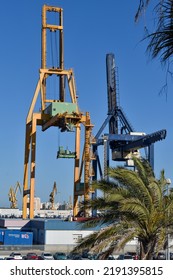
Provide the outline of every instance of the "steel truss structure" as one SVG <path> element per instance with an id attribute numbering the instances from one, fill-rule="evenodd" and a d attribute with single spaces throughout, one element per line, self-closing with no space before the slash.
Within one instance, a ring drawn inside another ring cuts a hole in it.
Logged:
<path id="1" fill-rule="evenodd" d="M 44 5 L 42 11 L 42 43 L 41 66 L 39 73 L 39 78 L 26 120 L 25 152 L 24 169 L 23 194 L 23 217 L 24 219 L 28 217 L 32 219 L 34 216 L 34 199 L 35 185 L 36 163 L 36 138 L 37 126 L 41 126 L 43 131 L 44 131 L 51 127 L 58 127 L 61 132 L 67 132 L 73 129 L 75 130 L 75 141 L 74 174 L 74 188 L 73 211 L 75 217 L 78 212 L 78 203 L 79 197 L 83 196 L 85 201 L 86 200 L 90 199 L 90 184 L 91 156 L 91 137 L 93 125 L 92 126 L 89 113 L 87 111 L 85 115 L 80 112 L 77 102 L 74 74 L 72 69 L 66 70 L 64 68 L 64 52 L 63 48 L 64 44 L 63 33 L 63 9 L 61 8 Z M 59 32 L 59 65 L 56 67 L 47 67 L 47 31 L 52 32 Z M 59 95 L 57 99 L 47 99 L 47 78 L 54 77 L 58 79 L 59 83 Z M 81 124 L 84 126 L 85 132 L 84 146 L 82 160 L 80 158 L 80 138 Z M 57 13 L 60 22 L 51 25 L 47 20 L 47 13 Z M 71 102 L 66 102 L 65 86 L 66 80 L 67 82 Z M 41 100 L 41 108 L 38 112 L 34 112 L 39 95 Z M 81 184 L 82 174 L 84 178 L 84 183 Z M 87 211 L 83 214 L 87 217 Z M 82 173 L 84 169 L 84 174 Z"/>

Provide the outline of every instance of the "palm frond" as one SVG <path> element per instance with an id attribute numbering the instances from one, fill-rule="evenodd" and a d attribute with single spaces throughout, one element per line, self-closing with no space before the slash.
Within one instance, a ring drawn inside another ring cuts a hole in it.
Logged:
<path id="1" fill-rule="evenodd" d="M 88 249 L 94 252 L 103 252 L 102 258 L 104 258 L 114 250 L 119 250 L 123 248 L 125 244 L 136 237 L 141 244 L 141 254 L 143 259 L 148 259 L 152 256 L 152 252 L 163 249 L 166 243 L 167 234 L 169 228 L 169 233 L 173 233 L 173 192 L 166 193 L 167 181 L 165 178 L 164 170 L 161 171 L 159 179 L 157 179 L 149 163 L 143 159 L 134 159 L 136 170 L 130 170 L 124 167 L 119 166 L 115 168 L 110 168 L 109 171 L 110 181 L 102 180 L 93 183 L 96 190 L 101 190 L 102 195 L 90 201 L 87 201 L 81 204 L 80 207 L 97 210 L 97 216 L 79 225 L 83 228 L 89 228 L 94 231 L 92 234 L 86 237 L 76 246 L 75 250 Z"/>
<path id="2" fill-rule="evenodd" d="M 140 0 L 139 5 L 137 11 L 135 15 L 135 21 L 137 22 L 142 13 L 144 12 L 148 5 L 150 1 L 151 0 Z"/>
<path id="3" fill-rule="evenodd" d="M 140 199 L 134 198 L 124 199 L 123 203 L 120 203 L 119 209 L 120 213 L 128 213 L 128 216 L 129 220 L 131 215 L 132 221 L 135 217 L 135 220 L 139 221 L 141 223 L 148 222 L 150 214 L 150 209 L 147 208 L 144 203 L 139 200 Z"/>
<path id="4" fill-rule="evenodd" d="M 146 199 L 146 203 L 150 204 L 152 201 L 151 196 L 150 198 L 150 193 L 142 179 L 140 177 L 138 173 L 134 171 L 125 169 L 126 168 L 117 167 L 119 168 L 114 169 L 110 169 L 110 173 L 109 173 L 113 179 L 118 181 L 120 186 L 124 189 L 124 188 L 128 190 L 128 193 L 126 193 L 130 196 L 139 197 L 140 195 L 141 199 Z M 113 192 L 116 193 L 116 190 Z"/>
<path id="5" fill-rule="evenodd" d="M 173 1 L 171 0 L 163 0 L 165 1 L 160 1 L 160 2 L 156 7 L 155 11 L 157 16 L 158 21 L 157 22 L 157 26 L 155 31 L 151 33 L 145 38 L 149 40 L 149 43 L 147 49 L 151 56 L 151 58 L 154 58 L 159 56 L 160 58 L 163 63 L 167 61 L 173 54 Z"/>

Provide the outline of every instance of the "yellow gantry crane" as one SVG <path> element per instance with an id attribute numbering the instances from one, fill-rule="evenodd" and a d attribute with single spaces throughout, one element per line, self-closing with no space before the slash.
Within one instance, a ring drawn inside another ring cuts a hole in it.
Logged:
<path id="1" fill-rule="evenodd" d="M 53 126 L 59 128 L 61 132 L 75 131 L 75 152 L 69 155 L 74 159 L 74 180 L 73 203 L 73 215 L 76 216 L 78 212 L 78 200 L 82 195 L 84 200 L 89 200 L 91 193 L 90 184 L 91 158 L 91 135 L 93 126 L 91 123 L 90 116 L 88 112 L 84 115 L 79 109 L 77 101 L 74 74 L 72 69 L 64 70 L 64 49 L 63 26 L 63 8 L 44 5 L 42 9 L 42 33 L 41 56 L 41 67 L 39 71 L 39 78 L 26 120 L 25 154 L 24 169 L 23 194 L 23 219 L 27 218 L 27 213 L 29 213 L 29 218 L 34 218 L 34 203 L 35 181 L 36 159 L 36 134 L 37 126 L 42 126 L 42 132 Z M 48 35 L 55 35 L 58 33 L 57 42 L 59 46 L 57 65 L 48 66 L 47 59 L 48 48 L 47 39 Z M 49 90 L 48 92 L 47 82 L 51 79 L 58 80 L 59 86 L 57 92 L 57 99 L 48 97 Z M 83 154 L 82 159 L 80 157 L 80 142 L 81 124 L 84 126 L 85 130 Z M 54 20 L 58 18 L 58 21 L 53 24 L 48 22 L 48 13 L 54 13 L 59 16 L 54 18 Z M 35 112 L 36 102 L 40 94 L 41 106 L 38 112 Z M 62 148 L 57 157 L 63 157 Z M 67 152 L 64 153 L 64 157 L 68 157 Z M 67 92 L 70 95 L 67 102 Z M 84 178 L 84 183 L 81 182 L 81 178 Z M 87 210 L 84 215 L 88 215 Z M 84 176 L 82 177 L 82 172 L 84 172 Z"/>
<path id="2" fill-rule="evenodd" d="M 10 208 L 14 209 L 17 208 L 17 192 L 19 189 L 21 193 L 21 191 L 20 182 L 19 184 L 18 180 L 15 188 L 11 187 L 10 187 L 8 195 L 9 197 L 9 201 L 11 202 L 10 207 Z"/>
<path id="3" fill-rule="evenodd" d="M 57 189 L 56 182 L 54 182 L 53 188 L 49 196 L 49 201 L 51 204 L 50 210 L 51 208 L 51 210 L 55 210 L 55 196 L 57 193 Z"/>

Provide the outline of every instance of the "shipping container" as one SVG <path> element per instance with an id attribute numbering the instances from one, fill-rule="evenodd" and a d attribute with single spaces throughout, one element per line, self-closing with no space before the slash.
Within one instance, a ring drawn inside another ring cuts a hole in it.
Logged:
<path id="1" fill-rule="evenodd" d="M 31 232 L 26 232 L 18 230 L 4 230 L 4 234 L 3 245 L 27 245 L 25 246 L 32 245 L 33 243 L 33 233 Z"/>
<path id="2" fill-rule="evenodd" d="M 0 229 L 0 244 L 3 244 L 4 240 L 4 229 Z"/>

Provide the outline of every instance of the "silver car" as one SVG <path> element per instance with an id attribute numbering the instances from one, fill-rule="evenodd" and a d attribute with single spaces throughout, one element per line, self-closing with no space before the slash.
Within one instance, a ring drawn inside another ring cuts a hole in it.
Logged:
<path id="1" fill-rule="evenodd" d="M 42 259 L 45 260 L 54 260 L 54 258 L 52 254 L 48 252 L 43 252 L 41 255 Z"/>

